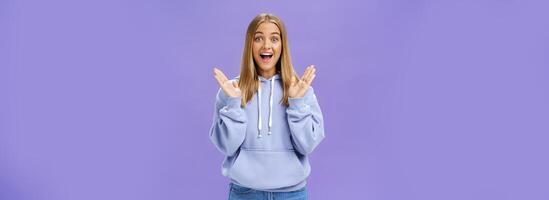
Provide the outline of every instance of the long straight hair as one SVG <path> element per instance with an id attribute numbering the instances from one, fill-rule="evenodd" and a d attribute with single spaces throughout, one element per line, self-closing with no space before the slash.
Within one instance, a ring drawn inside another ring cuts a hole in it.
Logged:
<path id="1" fill-rule="evenodd" d="M 252 44 L 254 35 L 257 29 L 261 23 L 272 23 L 276 25 L 280 31 L 282 46 L 281 55 L 275 66 L 277 71 L 279 72 L 283 83 L 283 97 L 280 102 L 286 106 L 289 106 L 288 99 L 289 98 L 288 91 L 293 77 L 296 76 L 291 60 L 286 29 L 283 22 L 276 16 L 272 14 L 263 13 L 256 16 L 250 23 L 247 29 L 242 57 L 239 84 L 242 94 L 241 106 L 245 107 L 247 103 L 251 100 L 257 91 L 259 86 L 258 75 L 259 72 L 258 67 L 253 58 Z"/>

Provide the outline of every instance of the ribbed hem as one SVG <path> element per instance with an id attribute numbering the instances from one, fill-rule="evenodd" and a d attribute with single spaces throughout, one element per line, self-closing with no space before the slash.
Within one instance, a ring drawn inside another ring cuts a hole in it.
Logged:
<path id="1" fill-rule="evenodd" d="M 308 106 L 305 102 L 305 95 L 304 97 L 298 98 L 288 98 L 289 107 L 287 108 L 295 110 L 300 110 L 308 107 Z"/>
<path id="2" fill-rule="evenodd" d="M 299 190 L 305 187 L 307 182 L 306 180 L 303 181 L 295 185 L 281 188 L 271 189 L 265 189 L 259 190 L 252 187 L 249 187 L 249 188 L 260 191 L 271 192 L 290 192 Z M 232 180 L 231 179 L 231 183 L 242 187 L 246 187 L 248 186 L 243 186 L 237 183 L 236 181 Z"/>

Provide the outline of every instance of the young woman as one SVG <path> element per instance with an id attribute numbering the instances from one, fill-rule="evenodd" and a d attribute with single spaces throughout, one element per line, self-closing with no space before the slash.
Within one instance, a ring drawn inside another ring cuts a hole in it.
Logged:
<path id="1" fill-rule="evenodd" d="M 229 199 L 307 199 L 306 179 L 310 173 L 310 165 L 307 157 L 324 138 L 323 117 L 311 84 L 315 77 L 315 66 L 308 66 L 300 79 L 294 71 L 291 61 L 286 30 L 282 21 L 277 17 L 271 14 L 259 14 L 249 24 L 246 34 L 239 77 L 229 80 L 220 69 L 214 68 L 214 75 L 221 88 L 217 93 L 213 122 L 210 132 L 210 140 L 225 156 L 222 166 L 222 174 L 230 179 L 230 186 Z"/>

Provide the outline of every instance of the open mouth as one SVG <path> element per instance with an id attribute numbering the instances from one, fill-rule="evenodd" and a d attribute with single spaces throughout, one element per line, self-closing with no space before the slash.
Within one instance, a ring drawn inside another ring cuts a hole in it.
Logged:
<path id="1" fill-rule="evenodd" d="M 261 53 L 260 56 L 262 60 L 264 63 L 268 63 L 271 59 L 273 55 L 272 53 Z"/>

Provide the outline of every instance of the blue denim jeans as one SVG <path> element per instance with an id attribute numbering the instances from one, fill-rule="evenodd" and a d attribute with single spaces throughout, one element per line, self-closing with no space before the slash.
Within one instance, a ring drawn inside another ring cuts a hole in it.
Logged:
<path id="1" fill-rule="evenodd" d="M 230 185 L 229 200 L 307 200 L 307 191 L 306 187 L 295 191 L 285 192 L 270 192 L 262 191 L 240 186 L 232 183 Z"/>

